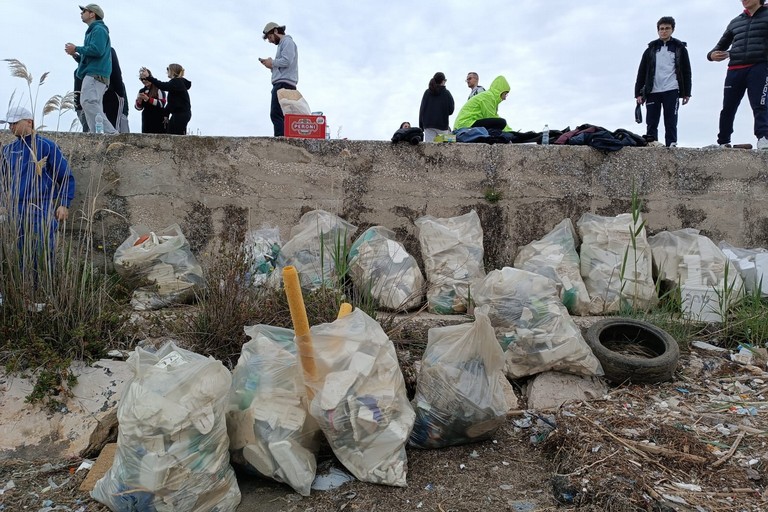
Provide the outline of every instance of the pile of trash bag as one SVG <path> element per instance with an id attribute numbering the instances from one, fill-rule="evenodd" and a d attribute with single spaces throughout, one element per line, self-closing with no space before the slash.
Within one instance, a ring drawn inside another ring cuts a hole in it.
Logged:
<path id="1" fill-rule="evenodd" d="M 551 279 L 559 284 L 561 300 L 571 314 L 582 315 L 589 315 L 590 298 L 580 273 L 580 259 L 577 251 L 578 239 L 571 218 L 566 218 L 541 239 L 530 243 L 519 250 L 514 262 L 514 267 L 542 275 Z"/>
<path id="2" fill-rule="evenodd" d="M 576 325 L 559 298 L 554 281 L 541 275 L 509 267 L 490 272 L 484 279 L 472 284 L 472 298 L 478 306 L 489 306 L 488 314 L 495 331 L 498 340 L 505 352 L 505 373 L 511 380 L 548 371 L 557 371 L 585 376 L 603 375 L 602 367 L 582 336 L 580 329 Z"/>
<path id="3" fill-rule="evenodd" d="M 427 297 L 429 311 L 438 314 L 460 314 L 467 311 L 468 294 L 470 282 L 485 275 L 484 265 L 483 232 L 479 217 L 473 210 L 464 215 L 451 218 L 437 218 L 429 216 L 420 217 L 415 222 L 421 247 L 428 282 Z"/>
<path id="4" fill-rule="evenodd" d="M 591 300 L 590 313 L 595 315 L 618 311 L 625 305 L 637 310 L 648 310 L 656 304 L 657 294 L 652 273 L 652 253 L 646 237 L 646 231 L 641 217 L 634 221 L 632 215 L 627 213 L 612 217 L 605 217 L 585 212 L 576 224 L 582 241 L 580 259 L 582 276 Z"/>
<path id="5" fill-rule="evenodd" d="M 415 258 L 408 253 L 402 244 L 396 241 L 394 232 L 382 226 L 373 226 L 360 235 L 352 245 L 349 254 L 349 272 L 353 283 L 358 289 L 372 297 L 380 307 L 390 310 L 406 311 L 422 305 L 425 281 Z"/>
<path id="6" fill-rule="evenodd" d="M 505 387 L 511 390 L 511 386 L 502 373 L 504 365 L 504 354 L 497 340 L 488 315 L 488 306 L 475 309 L 475 319 L 473 323 L 429 329 L 427 346 L 423 357 L 413 404 L 416 414 L 415 424 L 409 440 L 411 445 L 420 448 L 437 448 L 480 441 L 490 438 L 504 422 L 509 409 L 506 399 Z"/>
<path id="7" fill-rule="evenodd" d="M 225 414 L 231 382 L 230 372 L 219 361 L 179 348 L 170 341 L 154 353 L 138 347 L 127 360 L 135 375 L 127 382 L 117 410 L 119 426 L 116 455 L 112 467 L 96 484 L 91 496 L 114 511 L 122 512 L 145 511 L 235 511 L 241 498 L 234 472 L 229 463 L 228 443 Z"/>
<path id="8" fill-rule="evenodd" d="M 147 227 L 139 225 L 130 227 L 130 235 L 115 251 L 114 262 L 117 272 L 122 275 L 135 275 L 154 283 L 141 287 L 133 292 L 131 303 L 135 310 L 150 310 L 159 309 L 175 303 L 188 303 L 193 301 L 197 292 L 204 287 L 203 271 L 190 249 L 189 244 L 177 223 L 160 232 L 152 232 Z"/>
<path id="9" fill-rule="evenodd" d="M 246 233 L 243 245 L 243 251 L 246 262 L 247 270 L 246 281 L 251 286 L 257 287 L 266 284 L 276 267 L 281 248 L 281 242 L 279 228 L 264 227 L 263 229 L 251 230 Z"/>
<path id="10" fill-rule="evenodd" d="M 304 377 L 310 399 L 310 412 L 319 425 L 339 461 L 360 481 L 400 487 L 406 486 L 407 458 L 405 447 L 414 422 L 414 412 L 408 400 L 403 377 L 394 346 L 379 324 L 359 309 L 330 323 L 312 326 L 310 330 L 316 374 Z"/>
<path id="11" fill-rule="evenodd" d="M 335 288 L 338 284 L 337 267 L 346 255 L 357 227 L 335 215 L 322 210 L 313 210 L 304 214 L 297 225 L 292 228 L 290 240 L 283 246 L 278 259 L 278 266 L 282 268 L 289 265 L 294 266 L 299 274 L 302 289 L 315 290 L 325 286 Z M 276 272 L 277 282 L 281 281 L 281 274 Z M 346 261 L 342 262 L 346 267 Z"/>
<path id="12" fill-rule="evenodd" d="M 763 297 L 768 296 L 768 250 L 761 248 L 749 249 L 733 247 L 725 241 L 721 241 L 718 246 L 739 272 L 742 278 L 747 293 L 752 294 L 758 292 Z"/>

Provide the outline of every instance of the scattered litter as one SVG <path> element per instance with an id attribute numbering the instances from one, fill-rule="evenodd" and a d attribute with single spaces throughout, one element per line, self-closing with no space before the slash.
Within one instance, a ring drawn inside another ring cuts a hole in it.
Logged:
<path id="1" fill-rule="evenodd" d="M 675 495 L 666 494 L 662 494 L 662 497 L 667 500 L 674 503 L 682 505 L 689 505 L 689 503 L 683 498 L 679 496 Z"/>
<path id="2" fill-rule="evenodd" d="M 474 450 L 470 453 L 470 457 L 473 458 L 479 458 L 479 453 L 475 450 Z"/>
<path id="3" fill-rule="evenodd" d="M 462 464 L 459 465 L 459 469 L 462 470 L 464 470 L 466 467 L 466 465 L 462 463 Z"/>
<path id="4" fill-rule="evenodd" d="M 432 483 L 428 483 L 425 487 L 424 489 L 428 491 L 433 491 L 434 489 L 434 485 Z"/>
<path id="5" fill-rule="evenodd" d="M 715 352 L 727 352 L 728 350 L 724 348 L 713 345 L 709 343 L 702 341 L 699 340 L 691 342 L 691 346 L 704 350 Z"/>
<path id="6" fill-rule="evenodd" d="M 89 470 L 93 467 L 94 463 L 95 462 L 88 459 L 84 459 L 81 463 L 75 472 L 79 472 L 81 470 L 86 469 L 84 470 Z"/>
<path id="7" fill-rule="evenodd" d="M 681 483 L 676 482 L 672 484 L 678 488 L 689 491 L 696 492 L 701 492 L 702 490 L 701 486 L 695 484 Z"/>
<path id="8" fill-rule="evenodd" d="M 0 495 L 3 495 L 5 492 L 15 488 L 16 486 L 13 480 L 9 480 L 1 490 L 0 488 Z"/>
<path id="9" fill-rule="evenodd" d="M 503 484 L 499 486 L 500 490 L 506 491 L 510 491 L 514 489 L 514 486 L 507 484 Z"/>
<path id="10" fill-rule="evenodd" d="M 321 491 L 325 491 L 337 488 L 348 482 L 353 481 L 355 477 L 343 470 L 335 467 L 331 467 L 328 473 L 317 475 L 311 485 L 311 489 Z"/>
<path id="11" fill-rule="evenodd" d="M 120 350 L 114 349 L 109 351 L 108 350 L 107 356 L 113 359 L 122 359 L 120 360 L 126 359 L 129 355 L 128 353 Z"/>

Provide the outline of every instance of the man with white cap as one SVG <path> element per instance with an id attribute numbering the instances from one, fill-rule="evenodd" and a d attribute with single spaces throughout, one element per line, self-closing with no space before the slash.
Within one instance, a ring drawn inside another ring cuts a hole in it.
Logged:
<path id="1" fill-rule="evenodd" d="M 75 75 L 83 80 L 80 95 L 80 101 L 90 132 L 96 132 L 95 121 L 97 115 L 101 115 L 105 134 L 113 134 L 118 133 L 107 118 L 103 110 L 103 96 L 108 86 L 112 69 L 111 44 L 108 27 L 103 23 L 104 13 L 101 7 L 96 4 L 89 4 L 85 6 L 78 6 L 81 10 L 81 20 L 88 25 L 83 45 L 79 47 L 69 42 L 65 46 L 65 52 L 73 57 L 79 64 Z"/>
<path id="2" fill-rule="evenodd" d="M 274 22 L 268 22 L 263 31 L 263 39 L 278 46 L 275 58 L 258 59 L 265 67 L 272 70 L 272 76 L 271 80 L 273 87 L 271 93 L 271 108 L 270 115 L 274 129 L 274 136 L 284 136 L 284 115 L 278 100 L 277 91 L 281 89 L 290 89 L 295 90 L 298 82 L 298 54 L 296 45 L 291 36 L 285 34 L 285 25 L 279 25 Z"/>
<path id="3" fill-rule="evenodd" d="M 8 123 L 10 131 L 17 137 L 14 142 L 3 147 L 0 162 L 0 203 L 19 234 L 19 249 L 45 253 L 52 263 L 54 234 L 59 222 L 67 220 L 71 203 L 74 197 L 75 181 L 67 160 L 56 143 L 37 134 L 34 129 L 33 115 L 28 109 L 21 107 L 11 107 L 1 124 Z M 33 242 L 25 244 L 25 233 L 34 233 Z"/>

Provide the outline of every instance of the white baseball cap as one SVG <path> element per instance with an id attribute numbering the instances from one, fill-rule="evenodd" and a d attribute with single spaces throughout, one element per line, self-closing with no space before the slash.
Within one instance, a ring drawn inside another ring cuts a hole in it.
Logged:
<path id="1" fill-rule="evenodd" d="M 0 120 L 0 124 L 7 123 L 15 123 L 22 120 L 28 119 L 33 121 L 33 116 L 31 112 L 27 109 L 19 106 L 10 108 L 6 116 L 6 120 Z"/>

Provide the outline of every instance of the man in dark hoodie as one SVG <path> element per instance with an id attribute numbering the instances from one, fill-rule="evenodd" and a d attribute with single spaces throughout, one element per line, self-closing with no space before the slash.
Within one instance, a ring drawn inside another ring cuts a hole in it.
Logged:
<path id="1" fill-rule="evenodd" d="M 743 12 L 731 21 L 713 50 L 707 54 L 707 60 L 719 62 L 730 58 L 725 83 L 723 105 L 719 122 L 719 130 L 716 147 L 730 147 L 731 138 L 735 116 L 741 100 L 746 92 L 754 115 L 754 133 L 757 139 L 757 148 L 768 150 L 768 107 L 766 103 L 766 91 L 768 87 L 768 8 L 764 7 L 765 0 L 742 0 Z"/>
<path id="2" fill-rule="evenodd" d="M 657 23 L 658 39 L 650 42 L 641 59 L 635 85 L 635 96 L 638 104 L 646 104 L 647 112 L 646 119 L 647 125 L 646 140 L 650 142 L 658 141 L 658 127 L 663 107 L 664 113 L 665 141 L 667 147 L 677 147 L 677 129 L 679 98 L 682 98 L 682 105 L 688 104 L 691 94 L 691 66 L 685 42 L 672 37 L 675 27 L 675 18 L 664 16 Z"/>

